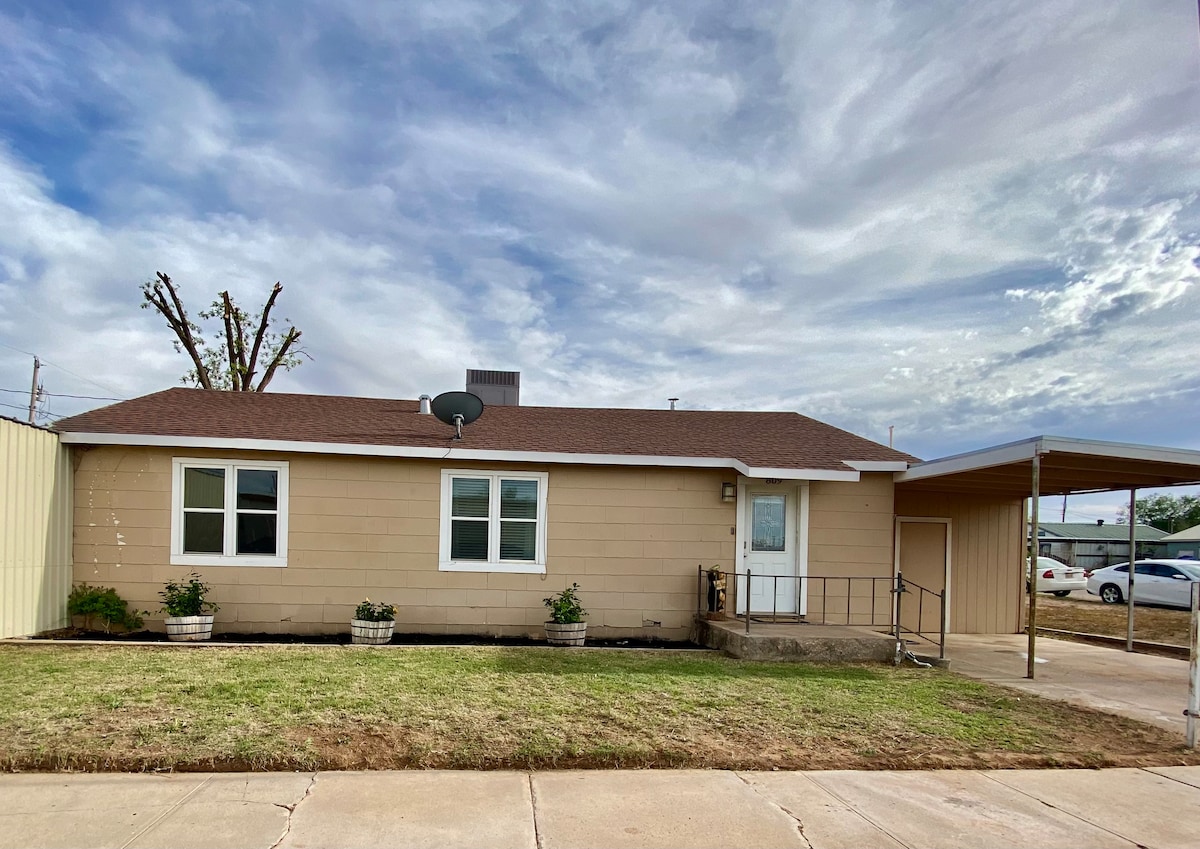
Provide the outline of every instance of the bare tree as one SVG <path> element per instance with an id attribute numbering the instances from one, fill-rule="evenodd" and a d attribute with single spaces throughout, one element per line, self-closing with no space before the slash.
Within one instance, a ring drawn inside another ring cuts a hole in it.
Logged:
<path id="1" fill-rule="evenodd" d="M 251 316 L 238 307 L 226 290 L 208 308 L 197 313 L 202 320 L 221 319 L 223 338 L 216 346 L 204 339 L 202 328 L 189 317 L 176 286 L 168 275 L 156 271 L 156 279 L 142 283 L 143 309 L 153 308 L 164 317 L 176 337 L 175 348 L 191 357 L 193 368 L 184 376 L 184 380 L 204 389 L 263 392 L 279 368 L 288 371 L 301 363 L 300 355 L 305 353 L 296 345 L 302 334 L 292 325 L 284 334 L 272 332 L 270 313 L 283 287 L 277 281 L 261 312 Z M 267 364 L 259 378 L 259 357 Z"/>

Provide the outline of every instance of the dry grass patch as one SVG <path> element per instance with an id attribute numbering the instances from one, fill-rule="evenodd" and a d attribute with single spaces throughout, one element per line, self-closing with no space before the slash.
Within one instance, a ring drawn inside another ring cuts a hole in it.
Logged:
<path id="1" fill-rule="evenodd" d="M 1037 603 L 1037 623 L 1039 627 L 1125 638 L 1127 630 L 1127 609 L 1125 605 L 1110 605 L 1068 598 L 1058 599 L 1039 596 Z M 1184 646 L 1188 645 L 1190 612 L 1183 610 L 1136 605 L 1134 618 L 1136 639 Z"/>
<path id="2" fill-rule="evenodd" d="M 0 647 L 0 765 L 8 769 L 117 769 L 550 768 L 554 767 L 891 768 L 942 766 L 1089 766 L 1200 762 L 1181 748 L 1179 736 L 1136 722 L 1050 702 L 942 672 L 874 666 L 823 667 L 752 663 L 701 653 L 473 647 L 364 650 L 339 647 L 172 648 L 32 645 Z"/>

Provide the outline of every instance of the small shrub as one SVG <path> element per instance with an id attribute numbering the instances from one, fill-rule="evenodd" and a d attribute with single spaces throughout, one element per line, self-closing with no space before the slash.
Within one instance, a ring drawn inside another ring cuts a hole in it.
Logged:
<path id="1" fill-rule="evenodd" d="M 373 622 L 394 621 L 396 610 L 394 605 L 386 603 L 372 603 L 368 597 L 356 607 L 354 616 L 357 620 Z"/>
<path id="2" fill-rule="evenodd" d="M 577 593 L 580 587 L 578 583 L 574 583 L 570 586 L 551 596 L 544 599 L 544 604 L 550 611 L 551 621 L 560 624 L 581 623 L 587 612 L 582 606 Z"/>
<path id="3" fill-rule="evenodd" d="M 127 602 L 111 587 L 95 587 L 83 583 L 73 587 L 68 598 L 68 613 L 72 616 L 83 616 L 85 630 L 92 630 L 93 618 L 98 619 L 106 633 L 111 633 L 112 626 L 116 625 L 128 631 L 139 630 L 143 625 L 143 620 L 137 611 L 128 610 Z"/>
<path id="4" fill-rule="evenodd" d="M 204 598 L 212 588 L 201 581 L 198 573 L 191 573 L 182 582 L 170 581 L 166 582 L 164 590 L 158 593 L 163 600 L 162 610 L 169 617 L 182 617 L 203 615 L 216 612 L 220 607 Z"/>

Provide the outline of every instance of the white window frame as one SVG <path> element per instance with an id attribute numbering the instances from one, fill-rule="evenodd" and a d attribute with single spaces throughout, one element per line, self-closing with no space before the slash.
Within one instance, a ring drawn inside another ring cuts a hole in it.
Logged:
<path id="1" fill-rule="evenodd" d="M 231 460 L 204 458 L 173 458 L 172 473 L 171 549 L 170 560 L 171 565 L 198 566 L 246 566 L 285 567 L 287 563 L 289 468 L 287 461 Z M 224 522 L 223 554 L 185 553 L 183 549 L 184 500 L 183 495 L 185 468 L 225 469 Z M 275 555 L 250 554 L 236 555 L 237 528 L 236 486 L 237 470 L 272 471 L 277 472 L 277 549 Z"/>
<path id="2" fill-rule="evenodd" d="M 441 473 L 441 500 L 439 558 L 439 571 L 476 572 L 497 572 L 527 574 L 546 574 L 547 513 L 546 513 L 548 472 L 520 472 L 470 469 L 443 469 Z M 488 557 L 487 561 L 469 560 L 452 560 L 450 556 L 453 478 L 489 479 L 488 542 Z M 532 480 L 538 483 L 537 514 L 535 540 L 535 559 L 531 561 L 499 560 L 500 519 L 500 480 Z"/>

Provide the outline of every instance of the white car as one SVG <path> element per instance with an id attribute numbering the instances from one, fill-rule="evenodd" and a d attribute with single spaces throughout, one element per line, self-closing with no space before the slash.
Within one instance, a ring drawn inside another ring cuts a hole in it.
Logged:
<path id="1" fill-rule="evenodd" d="M 1082 568 L 1072 567 L 1052 558 L 1038 556 L 1037 561 L 1037 591 L 1051 593 L 1058 597 L 1066 597 L 1071 591 L 1088 589 L 1085 572 Z M 1030 565 L 1027 559 L 1026 566 L 1026 585 L 1028 590 L 1030 575 Z"/>
<path id="2" fill-rule="evenodd" d="M 1194 560 L 1152 559 L 1135 561 L 1134 602 L 1140 604 L 1155 604 L 1186 608 L 1190 607 L 1191 584 L 1200 581 L 1200 563 Z M 1109 604 L 1125 603 L 1128 591 L 1128 562 L 1088 572 L 1087 593 L 1099 596 L 1102 601 Z"/>

